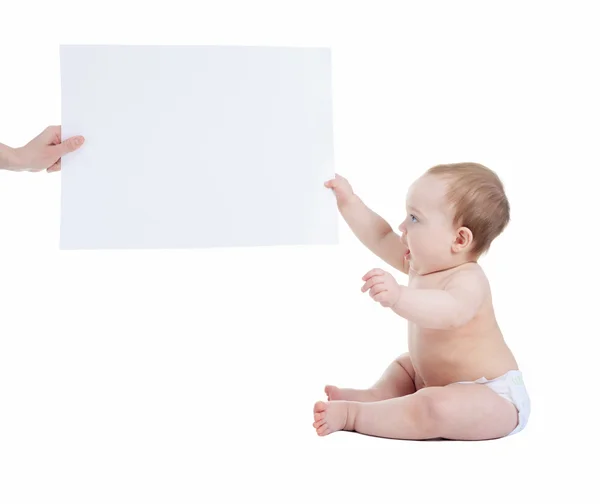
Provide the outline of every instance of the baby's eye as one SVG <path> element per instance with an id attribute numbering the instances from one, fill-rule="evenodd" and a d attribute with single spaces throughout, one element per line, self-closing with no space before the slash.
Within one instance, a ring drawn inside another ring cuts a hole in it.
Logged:
<path id="1" fill-rule="evenodd" d="M 410 214 L 411 221 L 413 222 L 417 222 L 417 218 L 412 214 Z"/>

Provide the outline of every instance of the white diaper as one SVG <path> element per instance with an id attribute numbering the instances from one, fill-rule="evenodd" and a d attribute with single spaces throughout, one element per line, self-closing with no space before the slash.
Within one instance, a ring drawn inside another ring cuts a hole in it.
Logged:
<path id="1" fill-rule="evenodd" d="M 528 422 L 530 411 L 530 399 L 525 387 L 521 371 L 515 370 L 511 370 L 505 374 L 492 380 L 488 380 L 484 377 L 478 379 L 473 382 L 457 382 L 460 383 L 479 383 L 487 386 L 499 395 L 503 397 L 515 405 L 518 411 L 518 425 L 509 435 L 515 434 L 524 428 Z"/>

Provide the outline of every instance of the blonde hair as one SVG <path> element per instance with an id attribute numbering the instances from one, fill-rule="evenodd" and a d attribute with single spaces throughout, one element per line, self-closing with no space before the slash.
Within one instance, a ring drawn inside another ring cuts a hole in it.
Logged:
<path id="1" fill-rule="evenodd" d="M 442 164 L 431 167 L 425 174 L 445 177 L 449 180 L 446 196 L 448 202 L 454 210 L 454 225 L 458 227 L 464 226 L 470 229 L 473 235 L 473 247 L 471 252 L 476 258 L 488 251 L 494 239 L 503 232 L 510 220 L 510 206 L 504 190 L 503 184 L 495 172 L 481 164 L 469 162 Z"/>

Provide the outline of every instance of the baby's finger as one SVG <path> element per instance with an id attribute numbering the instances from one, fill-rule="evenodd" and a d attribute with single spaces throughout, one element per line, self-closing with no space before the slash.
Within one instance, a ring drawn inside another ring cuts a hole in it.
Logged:
<path id="1" fill-rule="evenodd" d="M 371 278 L 363 285 L 363 286 L 361 290 L 362 292 L 366 292 L 368 290 L 374 285 L 385 282 L 384 281 L 384 277 L 382 276 L 375 276 Z"/>
<path id="2" fill-rule="evenodd" d="M 374 298 L 374 297 L 383 292 L 387 291 L 387 287 L 386 286 L 382 284 L 378 284 L 371 288 L 370 292 L 370 296 Z"/>
<path id="3" fill-rule="evenodd" d="M 382 275 L 384 274 L 383 270 L 379 269 L 380 268 L 375 268 L 366 273 L 362 278 L 363 281 L 367 281 L 371 276 L 378 275 Z"/>
<path id="4" fill-rule="evenodd" d="M 337 185 L 337 183 L 336 181 L 332 179 L 325 182 L 325 187 L 334 189 Z"/>
<path id="5" fill-rule="evenodd" d="M 386 302 L 386 299 L 387 291 L 380 293 L 377 295 L 373 297 L 373 299 L 374 301 L 379 303 L 382 304 Z"/>

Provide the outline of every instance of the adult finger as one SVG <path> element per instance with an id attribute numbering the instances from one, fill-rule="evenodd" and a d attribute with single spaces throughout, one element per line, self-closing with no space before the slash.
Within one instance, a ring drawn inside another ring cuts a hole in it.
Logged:
<path id="1" fill-rule="evenodd" d="M 83 136 L 73 136 L 59 144 L 54 147 L 55 151 L 58 155 L 60 157 L 66 154 L 74 151 L 80 148 L 83 144 L 85 140 Z"/>
<path id="2" fill-rule="evenodd" d="M 48 168 L 47 167 L 47 172 L 49 173 L 56 172 L 61 170 L 61 160 L 59 159 L 58 161 Z"/>
<path id="3" fill-rule="evenodd" d="M 61 126 L 59 125 L 47 126 L 43 131 L 38 137 L 42 139 L 45 144 L 51 145 L 55 145 L 60 143 L 61 135 Z"/>

